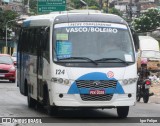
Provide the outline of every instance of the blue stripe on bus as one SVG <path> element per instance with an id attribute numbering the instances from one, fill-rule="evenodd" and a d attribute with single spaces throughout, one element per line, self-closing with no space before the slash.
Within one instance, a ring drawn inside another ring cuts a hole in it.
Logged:
<path id="1" fill-rule="evenodd" d="M 30 26 L 30 22 L 32 21 L 28 20 L 23 22 L 23 27 L 29 27 Z"/>
<path id="2" fill-rule="evenodd" d="M 105 73 L 97 72 L 92 72 L 94 73 L 89 73 L 84 75 L 77 79 L 78 80 L 96 80 L 94 81 L 103 80 L 117 80 L 114 78 L 111 79 L 107 77 Z M 73 83 L 69 89 L 67 94 L 89 94 L 89 91 L 94 88 L 78 88 L 75 81 L 74 83 L 73 81 Z M 106 88 L 104 89 L 106 94 L 124 94 L 124 91 L 120 83 L 117 81 L 117 83 L 116 88 Z M 98 89 L 97 87 L 96 89 Z"/>

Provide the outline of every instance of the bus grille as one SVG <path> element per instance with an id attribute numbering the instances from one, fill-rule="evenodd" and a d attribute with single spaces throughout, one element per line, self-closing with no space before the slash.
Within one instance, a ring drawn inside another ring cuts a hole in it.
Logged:
<path id="1" fill-rule="evenodd" d="M 8 73 L 9 71 L 8 70 L 4 70 L 0 69 L 0 73 Z"/>
<path id="2" fill-rule="evenodd" d="M 76 83 L 79 89 L 80 88 L 116 88 L 117 81 L 115 80 L 101 80 L 97 81 L 93 80 L 79 80 L 77 81 L 76 82 Z"/>
<path id="3" fill-rule="evenodd" d="M 97 95 L 92 95 L 86 94 L 82 94 L 80 95 L 82 100 L 85 101 L 110 101 L 112 99 L 113 95 L 113 94 Z"/>

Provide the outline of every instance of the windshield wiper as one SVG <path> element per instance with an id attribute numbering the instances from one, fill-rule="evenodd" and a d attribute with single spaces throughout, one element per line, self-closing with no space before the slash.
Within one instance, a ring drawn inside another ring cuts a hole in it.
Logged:
<path id="1" fill-rule="evenodd" d="M 96 60 L 95 59 L 96 62 L 103 61 L 115 60 L 122 61 L 120 62 L 127 64 L 125 65 L 129 65 L 129 63 L 119 58 L 104 58 Z"/>
<path id="2" fill-rule="evenodd" d="M 67 59 L 72 60 L 76 59 L 75 60 L 81 59 L 84 60 L 87 60 L 95 64 L 96 65 L 98 65 L 98 63 L 91 59 L 86 57 L 67 57 L 69 58 L 58 59 L 61 60 L 69 60 Z"/>

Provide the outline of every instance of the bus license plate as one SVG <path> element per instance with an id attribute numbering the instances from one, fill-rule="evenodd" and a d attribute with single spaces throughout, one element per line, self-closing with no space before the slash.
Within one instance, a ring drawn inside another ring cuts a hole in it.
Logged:
<path id="1" fill-rule="evenodd" d="M 89 91 L 90 95 L 104 95 L 105 94 L 105 90 L 91 90 Z"/>

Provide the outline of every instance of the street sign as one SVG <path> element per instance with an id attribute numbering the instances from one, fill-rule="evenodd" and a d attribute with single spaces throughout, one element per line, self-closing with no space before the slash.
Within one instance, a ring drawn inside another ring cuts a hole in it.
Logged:
<path id="1" fill-rule="evenodd" d="M 54 11 L 64 11 L 66 8 L 66 0 L 38 0 L 38 13 L 48 13 Z"/>

